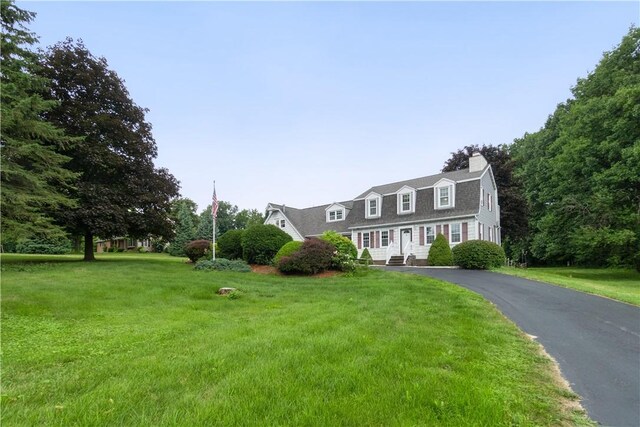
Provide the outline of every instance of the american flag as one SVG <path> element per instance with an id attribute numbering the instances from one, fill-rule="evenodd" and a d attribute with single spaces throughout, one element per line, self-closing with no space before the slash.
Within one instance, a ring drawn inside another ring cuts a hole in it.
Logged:
<path id="1" fill-rule="evenodd" d="M 212 200 L 212 214 L 214 219 L 217 218 L 217 214 L 219 205 L 218 200 L 216 194 L 215 185 L 214 183 L 214 188 Z"/>

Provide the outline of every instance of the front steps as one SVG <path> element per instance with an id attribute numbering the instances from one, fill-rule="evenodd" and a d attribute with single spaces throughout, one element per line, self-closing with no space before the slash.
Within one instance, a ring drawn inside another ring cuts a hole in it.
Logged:
<path id="1" fill-rule="evenodd" d="M 389 261 L 386 265 L 389 266 L 405 266 L 404 260 L 404 256 L 400 255 L 395 255 L 397 256 L 391 256 L 390 260 Z"/>

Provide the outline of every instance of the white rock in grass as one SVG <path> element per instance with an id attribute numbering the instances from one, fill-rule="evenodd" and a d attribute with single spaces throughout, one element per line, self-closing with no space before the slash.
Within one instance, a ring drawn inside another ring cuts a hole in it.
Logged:
<path id="1" fill-rule="evenodd" d="M 222 295 L 226 295 L 231 293 L 232 292 L 236 291 L 236 288 L 226 287 L 222 287 L 224 288 L 220 288 L 217 292 L 217 294 Z"/>

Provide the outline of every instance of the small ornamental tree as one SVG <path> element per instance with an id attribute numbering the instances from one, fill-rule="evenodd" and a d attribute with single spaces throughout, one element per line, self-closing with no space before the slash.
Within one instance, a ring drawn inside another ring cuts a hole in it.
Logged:
<path id="1" fill-rule="evenodd" d="M 352 259 L 357 259 L 357 250 L 351 239 L 348 238 L 334 231 L 329 231 L 325 231 L 320 238 L 334 245 L 339 253 L 348 255 Z"/>
<path id="2" fill-rule="evenodd" d="M 290 241 L 283 246 L 277 253 L 274 258 L 274 264 L 277 265 L 281 258 L 290 256 L 299 251 L 303 244 L 303 241 Z"/>
<path id="3" fill-rule="evenodd" d="M 447 240 L 443 234 L 438 234 L 431 247 L 429 251 L 428 258 L 428 265 L 433 266 L 449 266 L 453 265 L 453 260 L 452 253 L 451 249 Z"/>
<path id="4" fill-rule="evenodd" d="M 492 242 L 477 240 L 471 240 L 459 244 L 454 247 L 452 251 L 454 264 L 466 269 L 483 269 L 496 268 L 502 266 L 505 261 L 505 253 L 502 247 Z"/>
<path id="5" fill-rule="evenodd" d="M 186 245 L 184 250 L 185 254 L 193 263 L 197 262 L 200 258 L 210 258 L 212 245 L 211 241 L 207 240 L 196 240 L 190 242 Z"/>
<path id="6" fill-rule="evenodd" d="M 242 245 L 242 237 L 244 233 L 244 230 L 229 230 L 216 240 L 218 251 L 215 256 L 217 256 L 231 260 L 238 259 L 242 259 L 243 254 Z"/>
<path id="7" fill-rule="evenodd" d="M 365 248 L 362 253 L 360 257 L 360 261 L 362 264 L 369 265 L 373 263 L 373 259 L 368 249 L 366 248 Z"/>
<path id="8" fill-rule="evenodd" d="M 317 238 L 311 238 L 304 241 L 298 251 L 289 256 L 282 257 L 277 264 L 277 268 L 284 274 L 304 274 L 311 275 L 320 273 L 330 268 L 333 255 L 336 249 L 333 244 Z"/>
<path id="9" fill-rule="evenodd" d="M 292 240 L 291 236 L 274 225 L 269 224 L 265 225 L 260 225 L 250 226 L 244 233 L 242 237 L 243 259 L 250 264 L 254 264 L 269 265 L 276 254 L 284 244 Z"/>

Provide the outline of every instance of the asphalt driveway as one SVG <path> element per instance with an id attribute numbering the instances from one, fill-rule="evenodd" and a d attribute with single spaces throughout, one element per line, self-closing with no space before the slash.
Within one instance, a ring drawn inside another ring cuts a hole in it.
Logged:
<path id="1" fill-rule="evenodd" d="M 582 397 L 582 403 L 591 418 L 606 426 L 640 426 L 640 308 L 623 303 L 556 286 L 492 272 L 451 269 L 436 269 L 405 267 L 387 267 L 388 270 L 407 272 L 436 278 L 457 284 L 482 295 L 494 304 L 526 333 L 534 336 L 558 362 L 564 377 L 570 382 L 572 389 Z"/>

